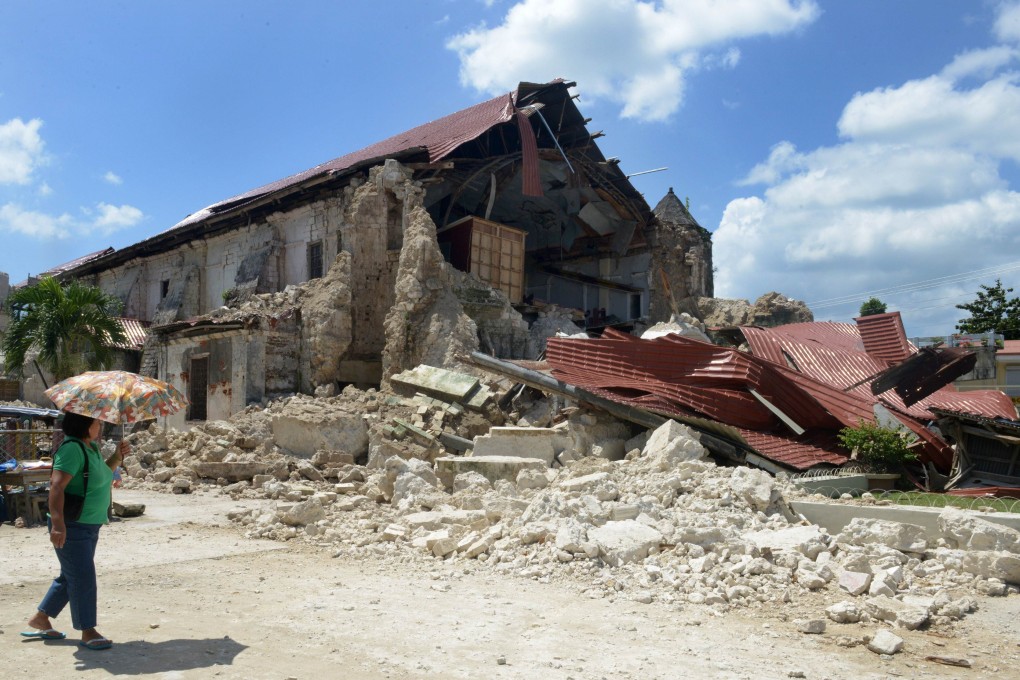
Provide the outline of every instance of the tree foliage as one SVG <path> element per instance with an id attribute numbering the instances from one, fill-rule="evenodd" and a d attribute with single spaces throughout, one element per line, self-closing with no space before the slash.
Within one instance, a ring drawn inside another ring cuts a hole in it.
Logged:
<path id="1" fill-rule="evenodd" d="M 981 290 L 977 292 L 977 298 L 970 303 L 958 305 L 955 307 L 971 313 L 970 317 L 959 321 L 957 328 L 962 333 L 978 333 L 993 332 L 1001 333 L 1006 339 L 1013 340 L 1020 339 L 1020 298 L 1016 297 L 1009 298 L 1008 294 L 1013 292 L 1013 288 L 1004 288 L 1000 279 L 996 279 L 995 286 L 981 285 Z"/>
<path id="2" fill-rule="evenodd" d="M 120 301 L 95 287 L 72 281 L 63 285 L 51 277 L 45 277 L 36 284 L 15 290 L 8 298 L 7 307 L 12 320 L 2 340 L 5 372 L 20 375 L 26 360 L 32 352 L 38 352 L 38 361 L 60 381 L 87 369 L 94 370 L 108 367 L 112 358 L 111 345 L 127 342 L 124 329 L 116 317 L 120 308 Z"/>
<path id="3" fill-rule="evenodd" d="M 859 317 L 886 313 L 887 309 L 887 305 L 876 297 L 872 297 L 862 304 L 859 311 Z"/>

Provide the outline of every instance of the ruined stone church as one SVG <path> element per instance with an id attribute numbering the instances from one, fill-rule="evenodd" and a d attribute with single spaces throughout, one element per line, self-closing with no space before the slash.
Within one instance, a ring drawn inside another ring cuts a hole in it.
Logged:
<path id="1" fill-rule="evenodd" d="M 164 232 L 119 250 L 108 249 L 60 267 L 59 274 L 95 284 L 124 301 L 124 316 L 148 325 L 140 370 L 170 382 L 189 396 L 192 406 L 172 423 L 227 417 L 248 405 L 293 392 L 328 393 L 345 384 L 377 385 L 396 372 L 419 363 L 453 365 L 459 352 L 476 349 L 507 358 L 534 358 L 550 334 L 655 323 L 678 311 L 696 313 L 698 299 L 713 295 L 711 239 L 671 189 L 653 211 L 613 160 L 603 156 L 571 92 L 574 83 L 557 80 L 545 84 L 521 83 L 517 89 L 338 158 L 201 209 Z"/>

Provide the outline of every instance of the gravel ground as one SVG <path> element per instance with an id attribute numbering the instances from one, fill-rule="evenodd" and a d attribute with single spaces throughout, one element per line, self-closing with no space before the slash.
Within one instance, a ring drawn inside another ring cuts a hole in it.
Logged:
<path id="1" fill-rule="evenodd" d="M 213 494 L 173 495 L 142 491 L 117 491 L 118 501 L 146 503 L 145 516 L 115 523 L 103 530 L 97 560 L 100 576 L 100 630 L 117 643 L 109 652 L 81 650 L 72 639 L 56 642 L 25 640 L 18 635 L 52 578 L 57 563 L 42 528 L 19 529 L 0 524 L 0 665 L 4 677 L 86 678 L 128 675 L 167 678 L 474 678 L 818 678 L 1020 678 L 1020 650 L 1015 637 L 1016 598 L 982 598 L 980 610 L 947 629 L 897 632 L 906 641 L 903 653 L 882 659 L 860 644 L 876 627 L 830 624 L 823 635 L 800 634 L 793 620 L 818 611 L 816 603 L 801 601 L 767 612 L 732 611 L 721 616 L 700 605 L 641 604 L 625 597 L 592 598 L 567 578 L 546 583 L 439 560 L 386 557 L 332 558 L 335 550 L 295 541 L 285 543 L 245 539 L 224 515 L 239 503 Z M 968 671 L 925 660 L 929 656 L 966 658 L 974 665 Z M 67 612 L 57 620 L 58 628 L 71 633 Z M 245 500 L 250 507 L 265 501 Z"/>

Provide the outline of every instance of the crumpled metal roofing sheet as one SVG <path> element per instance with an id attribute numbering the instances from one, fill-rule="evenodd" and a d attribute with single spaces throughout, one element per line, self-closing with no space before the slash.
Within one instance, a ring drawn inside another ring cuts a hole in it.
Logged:
<path id="1" fill-rule="evenodd" d="M 875 421 L 874 408 L 879 401 L 899 415 L 906 425 L 924 439 L 924 457 L 946 472 L 952 462 L 952 448 L 925 428 L 923 423 L 933 418 L 927 406 L 937 403 L 958 404 L 984 414 L 1014 417 L 1015 411 L 1007 396 L 995 391 L 959 393 L 949 386 L 908 409 L 893 391 L 875 398 L 865 379 L 886 367 L 886 363 L 857 350 L 850 350 L 852 336 L 831 323 L 814 334 L 801 327 L 788 334 L 779 329 L 744 328 L 753 350 L 780 357 L 781 362 L 676 335 L 644 340 L 610 329 L 599 339 L 551 338 L 547 345 L 547 360 L 554 377 L 618 402 L 673 416 L 702 416 L 736 428 L 760 455 L 798 470 L 821 464 L 841 464 L 848 459 L 835 437 L 840 428 Z M 750 393 L 753 389 L 805 432 L 798 436 L 784 421 Z M 839 336 L 843 351 L 820 344 L 819 338 Z M 798 368 L 790 368 L 787 355 Z"/>
<path id="2" fill-rule="evenodd" d="M 867 353 L 880 360 L 892 363 L 899 362 L 909 357 L 916 349 L 908 342 L 899 312 L 891 312 L 860 317 L 855 319 L 864 346 Z"/>
<path id="3" fill-rule="evenodd" d="M 607 333 L 607 337 L 591 340 L 551 339 L 547 345 L 547 359 L 556 378 L 584 387 L 595 387 L 611 391 L 624 399 L 632 399 L 642 393 L 650 394 L 731 425 L 753 428 L 779 427 L 782 422 L 747 390 L 752 387 L 804 428 L 836 426 L 844 420 L 830 415 L 810 388 L 804 376 L 795 373 L 796 380 L 783 379 L 776 371 L 787 370 L 745 353 L 676 335 L 669 335 L 650 340 L 626 339 Z M 856 399 L 836 393 L 830 400 L 854 404 Z M 866 412 L 857 405 L 851 409 L 854 414 Z"/>
<path id="4" fill-rule="evenodd" d="M 811 332 L 807 327 L 815 324 L 793 324 L 776 328 L 740 327 L 753 353 L 787 368 L 793 362 L 796 371 L 817 381 L 821 386 L 819 396 L 834 415 L 843 419 L 847 416 L 871 421 L 874 417 L 860 409 L 861 404 L 873 404 L 875 399 L 866 380 L 889 367 L 889 363 L 864 352 L 848 349 L 855 344 L 846 340 L 858 331 L 850 324 L 818 323 L 822 327 Z M 929 407 L 937 406 L 1000 417 L 1013 417 L 1014 410 L 1008 397 L 998 390 L 982 390 L 959 393 L 951 383 L 909 407 L 905 405 L 901 397 L 891 390 L 879 395 L 878 400 L 900 413 L 922 420 L 932 419 Z M 884 314 L 883 325 L 897 324 L 902 330 L 899 314 Z M 847 391 L 846 398 L 837 393 L 859 383 L 863 383 Z M 832 344 L 822 344 L 827 338 Z"/>
<path id="5" fill-rule="evenodd" d="M 850 459 L 833 432 L 820 431 L 808 432 L 799 437 L 795 437 L 743 429 L 741 432 L 748 444 L 771 460 L 778 462 L 798 470 L 804 470 L 825 463 L 840 466 Z"/>

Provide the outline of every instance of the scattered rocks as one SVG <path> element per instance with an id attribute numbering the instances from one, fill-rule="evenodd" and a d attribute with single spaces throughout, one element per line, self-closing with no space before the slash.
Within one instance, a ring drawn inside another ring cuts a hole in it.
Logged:
<path id="1" fill-rule="evenodd" d="M 142 484 L 179 493 L 213 493 L 270 500 L 267 508 L 230 514 L 250 538 L 301 540 L 333 548 L 335 555 L 389 555 L 398 560 L 445 560 L 469 570 L 485 569 L 529 579 L 573 582 L 589 596 L 660 606 L 705 607 L 717 612 L 737 608 L 790 619 L 803 634 L 825 634 L 827 621 L 843 626 L 879 621 L 907 630 L 944 625 L 975 610 L 978 596 L 1006 596 L 1020 579 L 1020 555 L 1012 551 L 1012 533 L 955 512 L 943 512 L 937 546 L 914 525 L 857 518 L 835 537 L 790 513 L 787 495 L 800 492 L 759 469 L 716 466 L 707 456 L 695 432 L 673 420 L 649 433 L 578 408 L 570 410 L 566 426 L 554 423 L 557 412 L 522 399 L 521 406 L 549 428 L 535 436 L 545 454 L 532 459 L 500 442 L 504 456 L 442 455 L 433 423 L 458 423 L 460 442 L 470 442 L 490 424 L 475 411 L 454 408 L 436 397 L 404 396 L 346 388 L 337 396 L 292 397 L 181 433 L 154 428 L 134 435 L 127 485 Z M 316 421 L 318 408 L 335 432 L 342 422 L 352 441 L 345 442 L 304 434 L 305 444 L 282 446 L 273 430 Z M 881 631 L 870 640 L 877 653 L 890 655 L 900 648 Z M 836 645 L 866 644 L 861 633 L 832 636 Z M 512 439 L 518 432 L 509 427 L 491 439 Z"/>
<path id="2" fill-rule="evenodd" d="M 904 642 L 903 639 L 888 631 L 883 629 L 878 631 L 867 644 L 867 648 L 876 654 L 892 656 L 902 650 Z"/>

